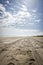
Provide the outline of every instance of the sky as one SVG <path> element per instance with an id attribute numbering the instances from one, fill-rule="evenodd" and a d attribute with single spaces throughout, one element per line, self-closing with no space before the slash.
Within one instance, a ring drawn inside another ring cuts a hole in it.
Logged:
<path id="1" fill-rule="evenodd" d="M 43 0 L 0 0 L 0 36 L 28 36 L 39 35 L 43 35 Z"/>

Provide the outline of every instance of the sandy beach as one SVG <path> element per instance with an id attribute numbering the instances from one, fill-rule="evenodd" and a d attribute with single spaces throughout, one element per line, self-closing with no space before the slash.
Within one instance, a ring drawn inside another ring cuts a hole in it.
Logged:
<path id="1" fill-rule="evenodd" d="M 1 37 L 0 40 L 0 65 L 43 65 L 43 37 Z"/>

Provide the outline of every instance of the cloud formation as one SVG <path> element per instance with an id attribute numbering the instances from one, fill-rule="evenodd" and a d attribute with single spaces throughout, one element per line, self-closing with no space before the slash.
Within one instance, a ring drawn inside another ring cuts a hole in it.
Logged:
<path id="1" fill-rule="evenodd" d="M 7 12 L 5 7 L 1 4 L 0 5 L 0 12 L 1 10 L 0 14 L 3 16 L 0 16 L 1 21 L 5 23 L 2 23 L 2 25 L 6 26 L 4 25 L 8 26 L 8 25 L 16 23 L 16 24 L 20 24 L 20 25 L 25 23 L 23 22 L 27 23 L 27 22 L 31 24 L 36 22 L 36 23 L 40 22 L 40 21 L 39 17 L 38 19 L 36 18 L 37 16 L 35 12 L 36 12 L 36 10 L 32 10 L 33 13 L 31 14 L 28 10 L 26 6 L 27 5 L 21 5 L 23 6 L 19 8 L 21 9 L 16 13 L 18 14 L 13 13 L 13 15 L 9 12 Z M 29 19 L 28 20 L 28 21 L 25 20 Z M 18 5 L 18 7 L 19 7 L 19 6 Z"/>
<path id="2" fill-rule="evenodd" d="M 28 29 L 22 29 L 10 28 L 2 28 L 2 34 L 1 32 L 0 36 L 30 36 L 39 35 L 43 35 L 43 32 L 39 31 L 41 30 L 36 30 L 30 29 L 32 30 Z M 5 35 L 5 33 L 6 33 L 6 34 Z"/>
<path id="3" fill-rule="evenodd" d="M 2 16 L 1 16 L 2 20 L 1 18 L 2 22 L 5 22 L 2 24 L 6 24 L 7 25 L 17 23 L 17 24 L 22 23 L 24 23 L 21 21 L 25 21 L 23 19 L 32 17 L 31 16 L 31 15 L 28 11 L 25 5 L 22 5 L 22 6 L 21 10 L 17 12 L 17 14 L 14 13 L 13 15 L 10 13 L 6 11 L 5 7 L 1 4 L 0 8 L 2 12 L 1 11 Z M 3 16 L 3 19 L 2 17 Z"/>
<path id="4" fill-rule="evenodd" d="M 17 31 L 21 30 L 20 31 L 22 30 L 23 33 L 24 35 L 30 34 L 28 33 L 29 31 L 31 32 L 31 31 L 34 32 L 33 34 L 38 31 L 37 30 L 39 31 L 37 28 L 40 28 L 38 27 L 40 25 L 41 22 L 41 13 L 40 12 L 39 13 L 37 8 L 35 4 L 35 1 L 34 0 L 32 1 L 32 0 L 30 0 L 28 1 L 28 0 L 25 0 L 25 1 L 24 0 L 14 0 L 14 3 L 13 0 L 11 1 L 10 0 L 6 0 L 4 4 L 0 3 L 0 28 L 3 28 L 4 27 L 4 28 L 8 28 L 9 29 L 9 28 L 12 28 L 15 29 L 16 27 Z M 27 30 L 25 30 L 23 31 L 23 29 L 26 29 L 28 27 L 29 30 L 27 31 Z M 33 7 L 34 4 L 36 8 Z M 25 34 L 26 32 L 27 34 Z M 30 3 L 32 3 L 30 4 Z M 32 28 L 34 28 L 32 29 Z M 20 30 L 20 29 L 22 29 Z M 34 29 L 36 29 L 34 30 Z M 33 26 L 33 27 L 32 27 Z M 11 29 L 12 30 L 12 29 Z M 31 30 L 30 29 L 31 29 Z M 32 30 L 33 30 L 33 31 Z M 35 31 L 35 32 L 34 32 Z M 16 33 L 16 32 L 15 32 Z M 12 33 L 11 33 L 12 34 Z M 22 34 L 21 35 L 22 35 Z"/>

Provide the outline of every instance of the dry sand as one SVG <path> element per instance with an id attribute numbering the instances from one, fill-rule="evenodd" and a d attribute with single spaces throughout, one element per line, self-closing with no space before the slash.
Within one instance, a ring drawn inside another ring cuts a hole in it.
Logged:
<path id="1" fill-rule="evenodd" d="M 41 37 L 8 37 L 10 38 L 6 37 L 2 37 L 1 39 L 0 37 L 0 65 L 43 65 L 43 37 L 39 38 Z"/>

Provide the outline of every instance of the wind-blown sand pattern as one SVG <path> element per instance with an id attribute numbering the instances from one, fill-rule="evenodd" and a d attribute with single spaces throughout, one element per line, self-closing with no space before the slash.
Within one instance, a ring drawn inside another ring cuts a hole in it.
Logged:
<path id="1" fill-rule="evenodd" d="M 9 37 L 10 38 L 6 37 L 2 37 L 4 38 L 0 38 L 0 65 L 43 65 L 43 37 L 14 37 L 16 38 L 12 37 L 13 38 Z"/>

